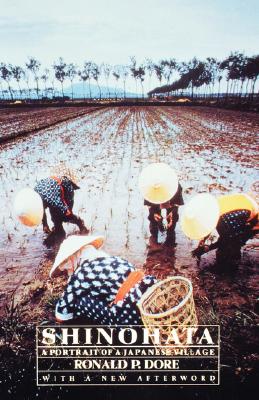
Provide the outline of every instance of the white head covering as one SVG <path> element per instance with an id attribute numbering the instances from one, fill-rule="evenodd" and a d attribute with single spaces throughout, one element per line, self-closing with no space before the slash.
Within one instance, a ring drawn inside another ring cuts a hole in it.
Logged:
<path id="1" fill-rule="evenodd" d="M 97 258 L 102 257 L 109 257 L 109 255 L 105 252 L 102 250 L 98 249 L 92 245 L 86 245 L 88 246 L 84 247 L 81 253 L 80 257 L 80 261 L 82 262 L 86 260 L 91 261 Z"/>
<path id="2" fill-rule="evenodd" d="M 42 221 L 44 209 L 43 211 L 43 203 L 41 198 L 39 194 L 30 188 L 23 188 L 16 196 L 14 202 L 14 211 L 16 216 L 23 225 L 30 226 L 34 226 L 39 225 Z"/>
<path id="3" fill-rule="evenodd" d="M 197 195 L 191 199 L 189 203 L 184 206 L 183 211 L 181 218 L 181 227 L 186 236 L 192 239 L 200 240 L 210 234 L 217 224 L 220 216 L 220 211 L 218 202 L 216 198 L 211 195 L 206 193 L 202 193 Z"/>
<path id="4" fill-rule="evenodd" d="M 164 163 L 152 163 L 143 169 L 139 177 L 139 187 L 142 194 L 145 199 L 150 202 L 154 204 L 160 204 L 164 203 L 168 201 L 174 196 L 177 191 L 178 187 L 178 179 L 176 174 L 174 170 L 168 165 Z"/>
<path id="5" fill-rule="evenodd" d="M 97 249 L 102 246 L 104 241 L 104 237 L 100 236 L 71 235 L 61 243 L 59 250 L 54 263 L 49 274 L 50 278 L 54 276 L 58 269 L 62 270 L 66 270 L 70 273 L 73 273 L 76 267 L 78 259 L 81 253 L 86 246 L 91 245 Z"/>

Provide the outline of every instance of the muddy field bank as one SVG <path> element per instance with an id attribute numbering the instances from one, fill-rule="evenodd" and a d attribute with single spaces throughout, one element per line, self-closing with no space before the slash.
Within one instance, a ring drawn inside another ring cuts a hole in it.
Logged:
<path id="1" fill-rule="evenodd" d="M 17 109 L 0 108 L 0 144 L 20 136 L 24 136 L 30 133 L 34 133 L 39 130 L 53 125 L 91 112 L 98 107 L 67 107 L 63 108 L 57 107 L 46 108 L 42 107 L 38 107 L 34 109 L 29 107 L 20 107 Z"/>

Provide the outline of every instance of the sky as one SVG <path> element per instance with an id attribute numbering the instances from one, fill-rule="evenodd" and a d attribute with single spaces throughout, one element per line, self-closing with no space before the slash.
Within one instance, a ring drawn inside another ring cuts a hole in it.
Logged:
<path id="1" fill-rule="evenodd" d="M 33 56 L 40 60 L 44 66 L 48 67 L 61 56 L 68 62 L 73 62 L 80 66 L 86 60 L 91 60 L 97 63 L 124 64 L 129 63 L 129 56 L 135 56 L 140 64 L 146 58 L 151 58 L 155 61 L 165 58 L 175 58 L 179 60 L 188 60 L 194 56 L 203 59 L 211 55 L 220 59 L 225 57 L 233 50 L 245 51 L 248 56 L 259 52 L 259 0 L 93 0 L 0 0 L 0 61 L 23 65 L 29 56 Z"/>

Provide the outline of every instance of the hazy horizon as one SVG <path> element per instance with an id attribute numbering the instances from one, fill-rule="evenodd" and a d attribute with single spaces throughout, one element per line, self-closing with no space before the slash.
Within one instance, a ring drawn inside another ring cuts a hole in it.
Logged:
<path id="1" fill-rule="evenodd" d="M 29 56 L 39 59 L 42 64 L 43 68 L 50 68 L 58 57 L 63 57 L 66 62 L 73 62 L 80 67 L 85 60 L 91 60 L 99 64 L 103 62 L 113 64 L 129 64 L 129 56 L 136 56 L 137 62 L 141 63 L 146 58 L 150 58 L 156 62 L 165 58 L 175 58 L 179 61 L 187 61 L 195 56 L 201 59 L 208 57 L 224 58 L 233 50 L 243 51 L 248 55 L 258 54 L 259 32 L 258 18 L 259 14 L 259 2 L 254 0 L 245 1 L 241 0 L 218 1 L 208 0 L 144 0 L 140 2 L 136 0 L 109 0 L 96 0 L 94 4 L 88 0 L 76 0 L 72 2 L 67 0 L 36 2 L 32 0 L 0 0 L 1 11 L 0 22 L 0 43 L 1 61 L 24 66 Z M 134 82 L 129 82 L 130 86 L 127 90 L 134 90 Z M 152 86 L 157 85 L 157 79 L 152 79 Z"/>

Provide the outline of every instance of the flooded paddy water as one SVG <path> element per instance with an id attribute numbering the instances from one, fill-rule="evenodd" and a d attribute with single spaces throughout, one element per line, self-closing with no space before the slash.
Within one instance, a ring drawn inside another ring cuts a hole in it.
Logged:
<path id="1" fill-rule="evenodd" d="M 259 310 L 256 298 L 258 291 L 258 237 L 248 242 L 243 249 L 242 261 L 235 272 L 224 271 L 220 273 L 214 268 L 215 252 L 203 256 L 199 265 L 191 256 L 191 250 L 198 244 L 185 238 L 177 225 L 176 250 L 161 247 L 154 249 L 149 247 L 149 233 L 146 209 L 138 189 L 138 177 L 142 168 L 152 161 L 168 162 L 177 172 L 182 186 L 185 202 L 197 193 L 206 192 L 221 194 L 248 190 L 252 182 L 258 179 L 256 148 L 259 131 L 259 115 L 206 108 L 184 107 L 124 107 L 100 109 L 27 136 L 12 140 L 0 146 L 0 225 L 0 303 L 4 303 L 13 292 L 21 294 L 24 287 L 35 279 L 40 265 L 48 269 L 56 254 L 57 248 L 48 248 L 43 244 L 44 234 L 41 226 L 33 229 L 22 226 L 14 217 L 12 206 L 15 194 L 25 186 L 33 187 L 38 179 L 48 176 L 51 168 L 62 161 L 77 171 L 81 189 L 76 192 L 74 211 L 84 219 L 91 232 L 103 234 L 106 238 L 103 250 L 126 258 L 138 267 L 161 278 L 171 275 L 181 275 L 191 278 L 194 286 L 194 294 L 200 320 L 215 323 L 220 320 L 226 328 L 232 326 L 232 339 L 227 350 L 243 352 L 241 343 L 245 336 L 245 323 L 253 325 L 255 312 Z M 252 327 L 244 345 L 248 357 L 252 357 L 258 344 L 255 340 L 255 333 Z M 76 227 L 64 224 L 67 233 L 76 232 Z M 12 114 L 9 115 L 8 129 L 12 128 Z M 240 342 L 235 348 L 235 340 Z"/>

